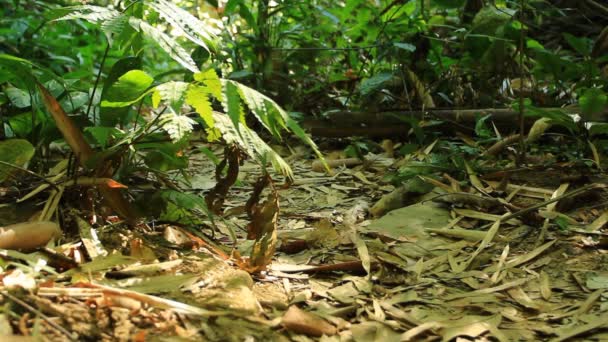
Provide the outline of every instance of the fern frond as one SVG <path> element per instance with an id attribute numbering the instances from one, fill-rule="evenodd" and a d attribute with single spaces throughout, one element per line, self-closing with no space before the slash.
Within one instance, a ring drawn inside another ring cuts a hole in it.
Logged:
<path id="1" fill-rule="evenodd" d="M 208 50 L 216 50 L 216 36 L 207 28 L 205 24 L 188 12 L 176 6 L 170 2 L 165 0 L 156 0 L 149 3 L 149 6 L 161 15 L 167 22 L 183 31 L 186 37 L 194 43 Z"/>
<path id="2" fill-rule="evenodd" d="M 78 6 L 74 6 L 66 7 L 60 9 L 61 13 L 66 13 L 61 16 L 53 20 L 56 21 L 65 20 L 82 19 L 90 22 L 95 24 L 99 24 L 113 19 L 124 15 L 122 13 L 113 9 L 105 7 L 90 5 L 82 5 Z"/>
<path id="3" fill-rule="evenodd" d="M 169 112 L 161 115 L 159 123 L 162 127 L 169 135 L 172 140 L 176 142 L 182 139 L 185 135 L 189 133 L 193 130 L 193 126 L 196 122 L 187 116 L 185 115 L 178 115 L 172 110 Z"/>
<path id="4" fill-rule="evenodd" d="M 180 104 L 183 100 L 184 94 L 187 89 L 189 84 L 185 82 L 171 81 L 164 83 L 157 86 L 153 95 L 153 106 L 156 108 L 162 102 L 168 105 L 173 106 L 173 108 L 177 110 L 180 108 Z"/>
<path id="5" fill-rule="evenodd" d="M 192 106 L 195 110 L 200 116 L 203 120 L 208 128 L 214 128 L 213 111 L 212 106 L 209 100 L 209 89 L 205 86 L 190 85 L 186 93 L 186 103 Z"/>
<path id="6" fill-rule="evenodd" d="M 177 62 L 187 69 L 195 73 L 200 71 L 188 52 L 174 39 L 160 30 L 144 21 L 136 18 L 131 17 L 129 20 L 130 25 L 135 29 L 139 31 L 140 30 L 154 41 Z"/>
<path id="7" fill-rule="evenodd" d="M 249 156 L 258 162 L 262 167 L 266 167 L 267 162 L 271 163 L 276 171 L 290 179 L 293 179 L 293 172 L 287 163 L 251 129 L 240 129 L 234 125 L 232 120 L 225 114 L 214 112 L 213 115 L 215 123 L 215 127 L 221 132 L 224 139 L 228 144 L 237 144 Z"/>
<path id="8" fill-rule="evenodd" d="M 285 124 L 286 121 L 289 117 L 275 102 L 261 93 L 240 83 L 232 81 L 226 81 L 233 84 L 238 88 L 239 94 L 242 99 L 247 105 L 254 115 L 271 134 L 280 139 L 281 138 L 280 131 L 287 128 Z"/>
<path id="9" fill-rule="evenodd" d="M 237 86 L 233 83 L 229 81 L 222 80 L 223 85 L 224 89 L 224 101 L 222 101 L 222 105 L 229 118 L 231 119 L 235 128 L 239 131 L 241 124 L 247 128 L 245 122 L 245 116 L 244 109 L 241 103 L 239 94 Z"/>
<path id="10" fill-rule="evenodd" d="M 214 96 L 217 100 L 221 102 L 223 101 L 223 97 L 222 84 L 217 74 L 214 69 L 209 69 L 202 72 L 194 74 L 195 81 L 200 82 L 206 85 L 209 90 L 209 93 Z"/>
<path id="11" fill-rule="evenodd" d="M 120 35 L 123 31 L 129 21 L 129 17 L 116 10 L 105 7 L 90 5 L 83 5 L 79 6 L 73 6 L 60 9 L 60 13 L 66 13 L 55 19 L 55 21 L 81 19 L 100 26 L 102 30 L 107 37 L 109 42 L 112 43 L 112 34 Z"/>
<path id="12" fill-rule="evenodd" d="M 317 156 L 326 166 L 324 157 L 314 142 L 298 124 L 295 120 L 294 120 L 273 100 L 261 93 L 240 83 L 227 80 L 225 82 L 233 83 L 238 88 L 240 96 L 254 115 L 271 134 L 280 139 L 280 131 L 283 130 L 291 131 L 301 140 L 311 147 Z"/>

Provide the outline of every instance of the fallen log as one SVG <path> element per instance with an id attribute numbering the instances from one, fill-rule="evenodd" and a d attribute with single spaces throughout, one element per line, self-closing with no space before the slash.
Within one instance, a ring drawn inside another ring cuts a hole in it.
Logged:
<path id="1" fill-rule="evenodd" d="M 303 125 L 311 135 L 319 137 L 345 137 L 356 136 L 379 137 L 391 137 L 405 134 L 410 130 L 412 120 L 433 119 L 441 120 L 445 124 L 437 126 L 437 130 L 447 130 L 452 132 L 457 130 L 469 133 L 474 130 L 475 124 L 479 117 L 490 115 L 488 122 L 492 122 L 497 128 L 505 132 L 518 130 L 518 122 L 519 112 L 508 108 L 485 108 L 483 109 L 440 109 L 413 111 L 360 112 L 354 111 L 334 111 L 326 113 L 324 119 L 312 119 L 304 120 Z M 571 116 L 579 115 L 580 108 L 573 106 L 562 108 L 542 108 L 546 110 L 556 110 Z M 530 128 L 539 117 L 525 117 L 525 128 Z"/>

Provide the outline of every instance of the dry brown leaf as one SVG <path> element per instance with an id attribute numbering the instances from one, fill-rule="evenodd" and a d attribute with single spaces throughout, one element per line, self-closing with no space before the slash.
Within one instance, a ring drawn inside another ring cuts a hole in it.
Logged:
<path id="1" fill-rule="evenodd" d="M 319 337 L 325 335 L 331 336 L 337 333 L 337 328 L 320 317 L 311 313 L 302 310 L 292 304 L 282 317 L 282 325 L 287 329 L 299 333 L 311 336 Z"/>
<path id="2" fill-rule="evenodd" d="M 2 227 L 0 227 L 0 248 L 4 249 L 19 250 L 23 250 L 28 251 L 36 248 L 45 246 L 50 240 L 58 238 L 61 236 L 61 230 L 58 224 L 48 221 L 39 221 L 37 222 L 24 222 Z"/>

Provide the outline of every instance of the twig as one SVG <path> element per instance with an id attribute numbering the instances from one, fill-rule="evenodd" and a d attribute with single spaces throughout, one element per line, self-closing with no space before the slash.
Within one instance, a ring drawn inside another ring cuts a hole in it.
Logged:
<path id="1" fill-rule="evenodd" d="M 39 310 L 18 298 L 12 295 L 7 291 L 1 291 L 2 294 L 31 312 L 42 318 L 44 320 L 51 326 L 63 334 L 67 336 L 70 340 L 74 341 L 78 340 L 77 336 L 72 335 L 69 331 L 54 322 L 47 316 Z"/>
<path id="2" fill-rule="evenodd" d="M 529 212 L 534 210 L 539 209 L 547 205 L 561 200 L 567 198 L 575 196 L 593 189 L 607 189 L 608 185 L 604 184 L 593 183 L 574 190 L 557 197 L 548 200 L 532 206 L 523 209 L 513 213 L 505 216 L 501 218 L 501 221 L 505 222 L 509 220 L 523 215 Z M 492 222 L 481 227 L 481 229 L 487 229 L 494 223 Z"/>
<path id="3" fill-rule="evenodd" d="M 57 185 L 38 174 L 34 172 L 24 168 L 7 162 L 1 161 L 0 162 L 1 165 L 5 165 L 19 170 L 29 174 L 41 180 L 46 183 L 50 186 L 54 188 L 55 190 L 59 190 L 58 189 Z"/>

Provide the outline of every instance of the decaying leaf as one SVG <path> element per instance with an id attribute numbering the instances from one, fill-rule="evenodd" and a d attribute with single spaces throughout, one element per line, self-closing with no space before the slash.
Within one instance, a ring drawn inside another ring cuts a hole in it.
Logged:
<path id="1" fill-rule="evenodd" d="M 325 335 L 330 336 L 336 334 L 337 330 L 334 326 L 320 317 L 300 309 L 293 304 L 284 314 L 281 320 L 282 325 L 286 328 L 297 333 L 301 333 L 306 335 L 318 337 Z"/>

